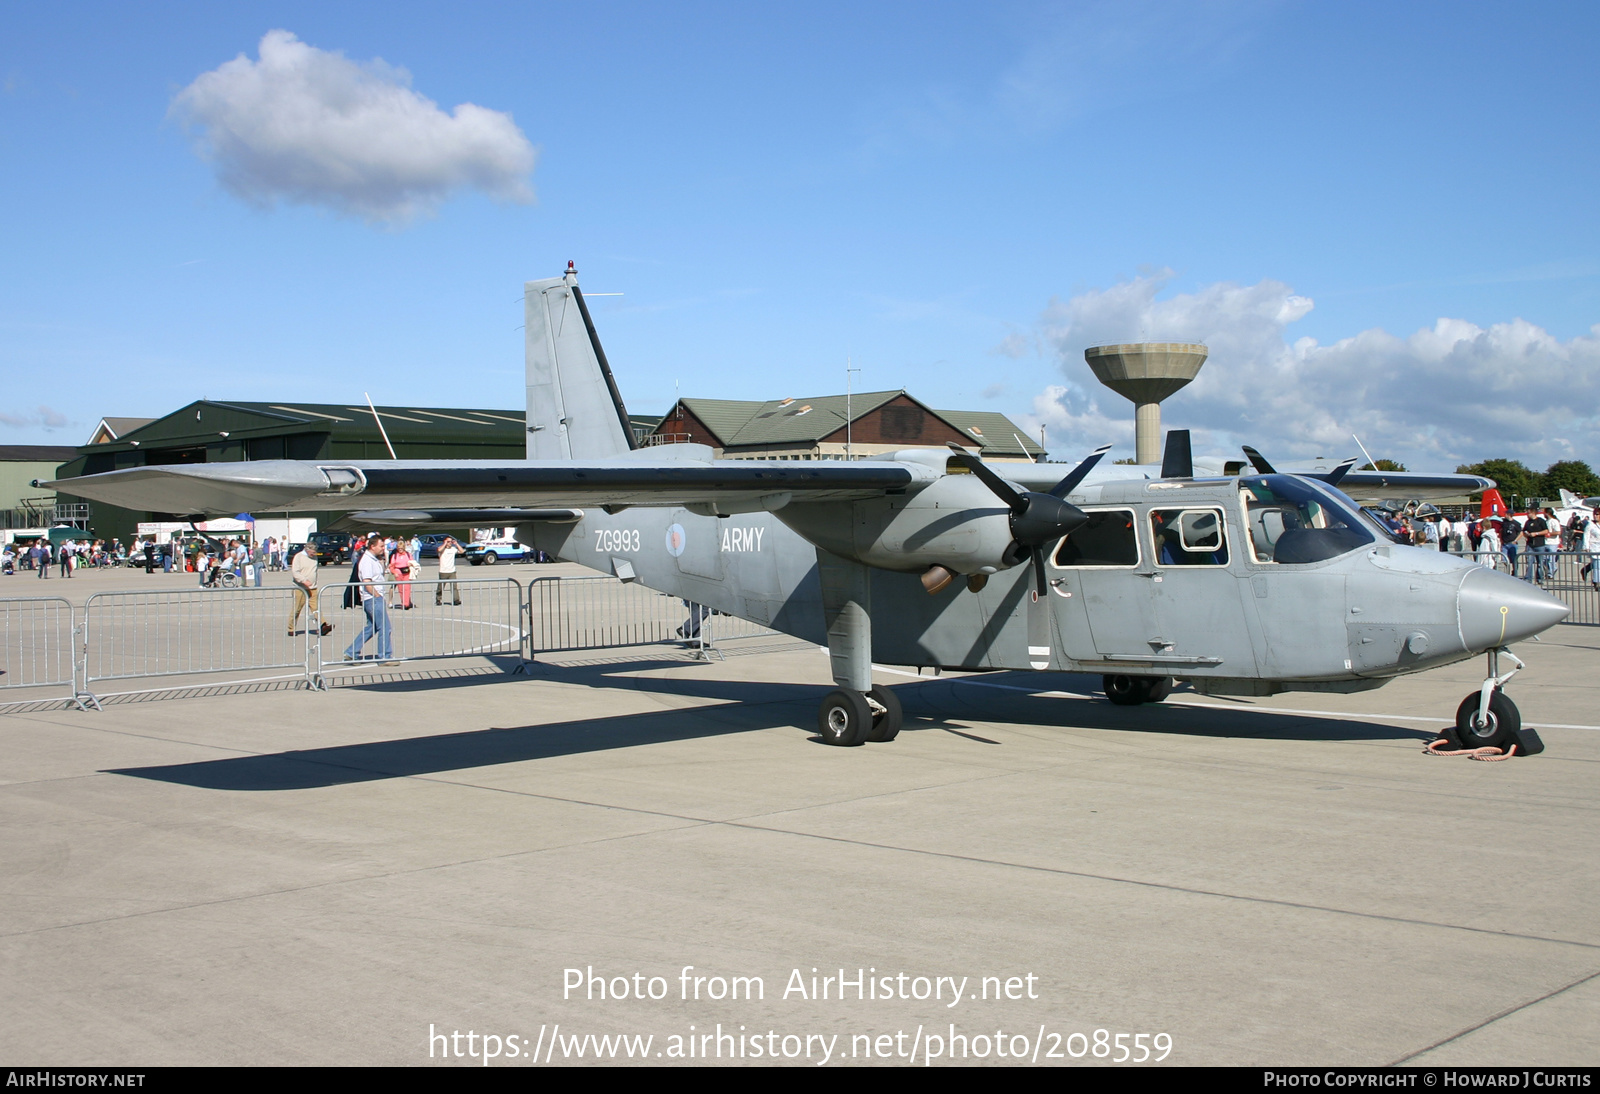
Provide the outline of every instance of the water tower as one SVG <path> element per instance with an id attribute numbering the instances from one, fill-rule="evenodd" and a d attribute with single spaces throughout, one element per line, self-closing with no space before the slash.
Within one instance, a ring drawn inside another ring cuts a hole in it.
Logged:
<path id="1" fill-rule="evenodd" d="M 1206 345 L 1189 343 L 1154 342 L 1090 347 L 1084 351 L 1086 361 L 1100 382 L 1135 403 L 1136 463 L 1157 464 L 1162 460 L 1160 403 L 1189 383 L 1209 356 Z"/>

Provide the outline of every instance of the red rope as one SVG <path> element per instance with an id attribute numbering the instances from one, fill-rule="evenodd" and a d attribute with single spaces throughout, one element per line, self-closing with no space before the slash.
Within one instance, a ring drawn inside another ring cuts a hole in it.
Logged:
<path id="1" fill-rule="evenodd" d="M 1508 751 L 1494 746 L 1485 746 L 1469 749 L 1447 749 L 1439 747 L 1454 743 L 1448 738 L 1442 737 L 1427 745 L 1424 751 L 1426 755 L 1442 757 L 1467 756 L 1472 759 L 1488 762 L 1497 762 L 1509 759 L 1516 755 L 1517 745 L 1513 743 Z"/>

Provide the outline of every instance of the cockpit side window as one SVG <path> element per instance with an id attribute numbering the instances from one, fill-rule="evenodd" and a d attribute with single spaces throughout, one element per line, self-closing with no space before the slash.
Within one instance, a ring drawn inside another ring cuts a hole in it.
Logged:
<path id="1" fill-rule="evenodd" d="M 1053 559 L 1055 567 L 1135 567 L 1140 563 L 1133 511 L 1117 509 L 1088 512 L 1089 520 L 1061 541 Z"/>
<path id="2" fill-rule="evenodd" d="M 1287 476 L 1273 475 L 1240 479 L 1240 493 L 1253 558 L 1257 563 L 1304 564 L 1330 559 L 1375 542 L 1369 523 L 1362 518 L 1351 504 L 1346 504 L 1333 492 L 1324 492 L 1308 483 Z"/>
<path id="3" fill-rule="evenodd" d="M 1172 566 L 1205 565 L 1225 566 L 1229 560 L 1223 514 L 1217 509 L 1187 509 L 1183 510 L 1152 510 L 1150 514 L 1152 534 L 1158 564 Z"/>

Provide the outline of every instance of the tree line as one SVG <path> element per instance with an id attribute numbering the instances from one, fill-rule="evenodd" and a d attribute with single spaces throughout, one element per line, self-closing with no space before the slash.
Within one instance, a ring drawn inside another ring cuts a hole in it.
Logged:
<path id="1" fill-rule="evenodd" d="M 1533 471 L 1518 460 L 1498 458 L 1456 467 L 1456 473 L 1481 475 L 1494 479 L 1508 500 L 1513 496 L 1524 498 L 1557 498 L 1561 489 L 1565 489 L 1581 498 L 1600 495 L 1600 479 L 1586 462 L 1573 460 L 1558 461 L 1542 472 Z"/>

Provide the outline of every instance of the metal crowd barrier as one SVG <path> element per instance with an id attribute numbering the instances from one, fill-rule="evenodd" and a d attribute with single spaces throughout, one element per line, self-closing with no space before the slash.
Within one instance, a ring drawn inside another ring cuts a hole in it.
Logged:
<path id="1" fill-rule="evenodd" d="M 657 643 L 685 639 L 681 629 L 689 616 L 680 599 L 609 576 L 533 578 L 528 587 L 530 646 L 535 653 L 607 648 Z"/>
<path id="2" fill-rule="evenodd" d="M 360 584 L 326 585 L 320 591 L 320 620 L 335 624 L 335 629 L 319 642 L 320 669 L 360 662 L 408 661 L 492 654 L 515 653 L 522 659 L 526 636 L 522 614 L 522 583 L 510 577 L 500 579 L 416 580 L 404 584 L 391 582 L 385 586 L 385 609 L 389 648 L 384 649 L 382 636 L 373 633 L 348 657 L 352 646 L 367 628 L 367 614 L 359 599 Z"/>
<path id="3" fill-rule="evenodd" d="M 1514 576 L 1534 582 L 1573 609 L 1565 622 L 1592 625 L 1600 624 L 1600 567 L 1600 556 L 1581 552 L 1535 552 L 1519 549 L 1516 554 Z M 1512 573 L 1512 564 L 1505 552 L 1462 551 L 1453 553 L 1506 573 Z"/>
<path id="4" fill-rule="evenodd" d="M 775 633 L 768 628 L 632 583 L 605 576 L 583 577 L 557 576 L 533 579 L 528 586 L 528 614 L 531 653 L 600 649 L 663 643 L 680 643 L 694 648 L 707 658 L 716 651 L 716 642 L 727 639 Z"/>
<path id="5" fill-rule="evenodd" d="M 359 585 L 322 585 L 315 614 L 308 604 L 292 622 L 296 593 L 292 587 L 100 592 L 90 595 L 80 613 L 64 597 L 0 598 L 0 705 L 64 697 L 98 707 L 97 685 L 117 681 L 287 669 L 313 688 L 323 688 L 325 669 L 372 662 L 400 662 L 494 654 L 517 654 L 518 670 L 537 653 L 677 642 L 694 649 L 703 657 L 718 655 L 718 641 L 776 633 L 768 628 L 608 576 L 535 578 L 526 588 L 515 578 L 412 581 L 407 588 L 390 582 L 384 589 L 389 648 L 375 635 L 351 650 L 365 630 L 367 612 L 359 606 Z M 23 695 L 24 691 L 57 688 L 66 695 Z M 344 608 L 347 590 L 356 606 Z"/>
<path id="6" fill-rule="evenodd" d="M 293 602 L 292 589 L 278 587 L 95 593 L 88 598 L 84 609 L 81 690 L 92 703 L 97 682 L 250 670 L 299 669 L 309 683 L 314 683 L 316 634 L 304 612 L 294 635 L 287 633 Z"/>
<path id="7" fill-rule="evenodd" d="M 0 703 L 26 702 L 34 699 L 49 700 L 64 696 L 41 693 L 25 697 L 19 693 L 26 689 L 64 689 L 67 697 L 77 698 L 75 631 L 75 615 L 72 605 L 64 597 L 0 598 L 0 692 Z"/>

